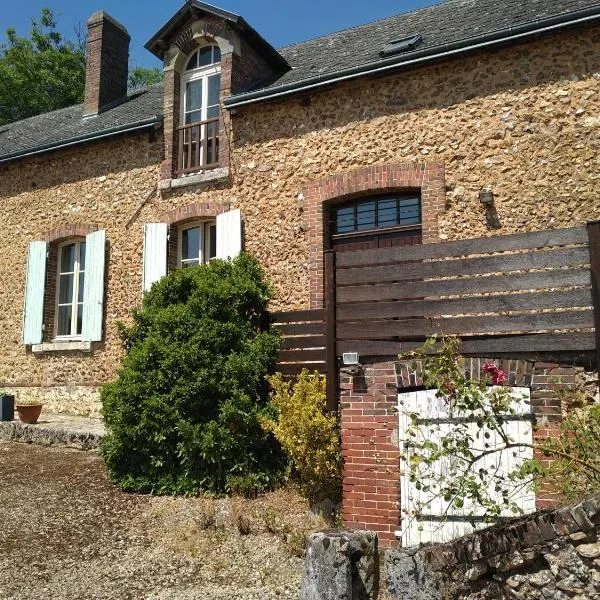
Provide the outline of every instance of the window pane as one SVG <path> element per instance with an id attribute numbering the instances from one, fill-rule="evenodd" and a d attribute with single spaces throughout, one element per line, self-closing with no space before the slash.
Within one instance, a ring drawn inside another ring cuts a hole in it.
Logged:
<path id="1" fill-rule="evenodd" d="M 77 326 L 76 335 L 81 335 L 82 331 L 82 323 L 83 307 L 83 303 L 78 303 L 77 308 Z"/>
<path id="2" fill-rule="evenodd" d="M 207 259 L 209 260 L 216 257 L 216 224 L 212 223 L 208 225 L 208 240 Z"/>
<path id="3" fill-rule="evenodd" d="M 59 304 L 65 304 L 73 302 L 73 294 L 74 274 L 69 274 L 67 275 L 61 275 L 59 279 Z"/>
<path id="4" fill-rule="evenodd" d="M 344 207 L 346 208 L 341 208 L 336 211 L 336 233 L 342 233 L 349 232 L 353 231 L 355 226 L 354 221 L 354 207 Z"/>
<path id="5" fill-rule="evenodd" d="M 420 223 L 420 204 L 418 198 L 411 198 L 409 199 L 401 199 L 399 203 L 400 209 L 400 224 L 405 225 Z"/>
<path id="6" fill-rule="evenodd" d="M 182 260 L 194 259 L 198 259 L 200 255 L 200 230 L 198 226 L 193 228 L 185 229 L 182 233 Z"/>
<path id="7" fill-rule="evenodd" d="M 84 242 L 80 242 L 79 245 L 80 252 L 79 253 L 79 267 L 80 271 L 86 270 L 85 269 L 85 259 L 86 243 Z"/>
<path id="8" fill-rule="evenodd" d="M 74 272 L 75 258 L 76 244 L 69 244 L 61 248 L 61 262 L 60 271 L 61 273 L 70 272 Z"/>
<path id="9" fill-rule="evenodd" d="M 199 111 L 195 111 L 188 113 L 186 113 L 185 118 L 185 124 L 189 124 L 196 123 L 202 121 L 202 114 L 201 110 L 197 110 Z M 197 128 L 192 128 L 192 136 L 193 140 L 197 140 Z M 189 133 L 186 130 L 186 138 Z M 184 140 L 187 144 L 188 139 Z"/>
<path id="10" fill-rule="evenodd" d="M 219 105 L 220 81 L 220 74 L 216 74 L 208 77 L 208 91 L 207 106 Z"/>
<path id="11" fill-rule="evenodd" d="M 84 292 L 84 273 L 80 273 L 79 276 L 78 300 L 78 302 L 83 302 Z"/>
<path id="12" fill-rule="evenodd" d="M 186 84 L 186 97 L 185 108 L 187 112 L 200 109 L 202 105 L 202 79 L 198 80 L 192 81 Z"/>
<path id="13" fill-rule="evenodd" d="M 390 227 L 398 224 L 397 215 L 397 201 L 394 197 L 393 199 L 384 199 L 378 201 L 378 227 Z"/>
<path id="14" fill-rule="evenodd" d="M 198 54 L 196 51 L 189 60 L 186 67 L 186 70 L 191 70 L 197 68 L 197 62 Z"/>
<path id="15" fill-rule="evenodd" d="M 375 202 L 367 202 L 357 205 L 357 230 L 374 228 L 376 226 L 375 211 Z"/>
<path id="16" fill-rule="evenodd" d="M 72 305 L 67 305 L 58 307 L 58 335 L 61 336 L 67 335 L 71 335 L 71 327 Z"/>
<path id="17" fill-rule="evenodd" d="M 200 49 L 198 55 L 199 53 L 199 66 L 207 66 L 212 64 L 212 46 L 207 46 Z"/>
<path id="18" fill-rule="evenodd" d="M 213 57 L 213 62 L 215 63 L 219 63 L 221 60 L 221 52 L 219 47 L 218 46 L 214 46 L 213 49 L 214 52 Z"/>
<path id="19" fill-rule="evenodd" d="M 218 106 L 213 106 L 208 108 L 207 111 L 207 119 L 217 118 L 219 115 L 219 106 L 217 105 Z M 212 131 L 208 133 L 209 137 L 212 135 Z"/>

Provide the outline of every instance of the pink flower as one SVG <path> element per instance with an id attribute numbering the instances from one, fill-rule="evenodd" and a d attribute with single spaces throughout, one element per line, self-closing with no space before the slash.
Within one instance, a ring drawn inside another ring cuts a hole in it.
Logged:
<path id="1" fill-rule="evenodd" d="M 507 382 L 508 378 L 505 372 L 497 367 L 494 362 L 486 362 L 483 367 L 482 371 L 485 375 L 489 375 L 491 379 L 492 385 L 502 385 Z"/>

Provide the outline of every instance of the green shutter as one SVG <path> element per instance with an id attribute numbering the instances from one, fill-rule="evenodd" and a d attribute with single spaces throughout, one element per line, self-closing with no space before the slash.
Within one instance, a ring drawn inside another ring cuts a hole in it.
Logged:
<path id="1" fill-rule="evenodd" d="M 23 321 L 23 331 L 22 338 L 23 344 L 29 345 L 42 343 L 43 330 L 42 332 L 43 323 L 44 293 L 45 284 L 47 249 L 47 243 L 43 241 L 34 241 L 29 243 L 27 266 L 26 291 Z"/>
<path id="2" fill-rule="evenodd" d="M 102 336 L 105 262 L 105 229 L 86 235 L 86 255 L 84 285 L 83 308 L 82 341 L 102 341 Z"/>

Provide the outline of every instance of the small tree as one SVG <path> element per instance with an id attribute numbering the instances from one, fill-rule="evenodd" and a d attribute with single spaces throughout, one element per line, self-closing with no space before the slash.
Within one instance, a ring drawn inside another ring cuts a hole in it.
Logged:
<path id="1" fill-rule="evenodd" d="M 278 444 L 259 424 L 267 402 L 267 391 L 263 377 L 274 369 L 278 351 L 278 336 L 264 329 L 266 304 L 271 293 L 261 268 L 253 257 L 242 255 L 231 262 L 216 260 L 200 266 L 178 270 L 156 283 L 144 297 L 141 309 L 133 311 L 133 326 L 121 330 L 127 352 L 116 382 L 103 386 L 101 397 L 108 434 L 103 441 L 102 450 L 111 478 L 125 490 L 161 493 L 227 492 L 234 488 L 238 490 L 267 488 L 281 479 L 284 462 Z"/>
<path id="2" fill-rule="evenodd" d="M 271 400 L 275 415 L 272 419 L 263 419 L 263 425 L 267 431 L 272 431 L 290 459 L 292 468 L 297 476 L 302 490 L 309 500 L 316 502 L 326 498 L 336 502 L 341 501 L 342 473 L 342 460 L 340 442 L 339 424 L 336 413 L 325 414 L 326 394 L 325 378 L 316 373 L 311 374 L 304 368 L 295 382 L 286 380 L 279 374 L 268 378 L 272 387 Z"/>

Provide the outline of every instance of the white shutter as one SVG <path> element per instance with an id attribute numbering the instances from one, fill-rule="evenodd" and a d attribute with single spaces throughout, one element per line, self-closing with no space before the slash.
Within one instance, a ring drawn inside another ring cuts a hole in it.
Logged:
<path id="1" fill-rule="evenodd" d="M 146 292 L 151 288 L 152 284 L 167 274 L 167 224 L 163 223 L 149 223 L 144 225 L 143 273 L 143 291 Z"/>
<path id="2" fill-rule="evenodd" d="M 27 345 L 42 343 L 42 337 L 45 279 L 46 273 L 47 243 L 43 241 L 34 241 L 29 243 L 27 267 L 26 288 L 25 304 L 24 308 L 22 342 Z"/>
<path id="3" fill-rule="evenodd" d="M 402 538 L 404 547 L 425 543 L 444 543 L 490 525 L 484 520 L 485 510 L 465 499 L 464 507 L 456 508 L 434 493 L 418 489 L 406 474 L 411 467 L 402 461 L 400 483 L 401 490 L 400 499 L 402 518 Z M 490 437 L 483 442 L 479 437 L 481 433 L 474 415 L 454 414 L 448 404 L 436 395 L 436 390 L 422 390 L 399 394 L 399 435 L 401 450 L 410 459 L 412 453 L 410 441 L 406 439 L 406 432 L 411 424 L 410 414 L 416 414 L 421 421 L 417 429 L 416 442 L 421 443 L 427 439 L 439 444 L 441 438 L 451 432 L 456 420 L 463 420 L 473 440 L 473 453 L 477 454 L 486 450 L 504 447 L 504 441 L 498 433 L 490 431 Z M 481 467 L 506 475 L 517 469 L 526 460 L 533 458 L 532 441 L 533 437 L 531 421 L 528 417 L 531 410 L 529 388 L 508 388 L 515 401 L 513 405 L 516 413 L 504 422 L 504 430 L 514 442 L 524 443 L 524 447 L 498 451 L 483 458 L 473 469 Z M 511 490 L 511 499 L 527 514 L 535 511 L 535 492 L 516 480 Z M 451 468 L 452 457 L 445 457 L 429 467 L 442 474 Z M 502 505 L 502 496 L 493 486 L 491 477 L 487 493 Z M 514 516 L 507 508 L 501 516 L 506 517 Z M 417 519 L 415 512 L 421 513 Z M 511 483 L 505 486 L 511 489 Z M 471 520 L 476 521 L 473 527 Z"/>
<path id="4" fill-rule="evenodd" d="M 99 230 L 86 236 L 85 268 L 83 306 L 82 341 L 102 341 L 102 333 L 104 288 L 105 254 L 105 230 Z"/>
<path id="5" fill-rule="evenodd" d="M 242 251 L 242 226 L 241 213 L 239 209 L 235 209 L 218 215 L 216 221 L 216 257 L 222 259 L 235 258 Z"/>

